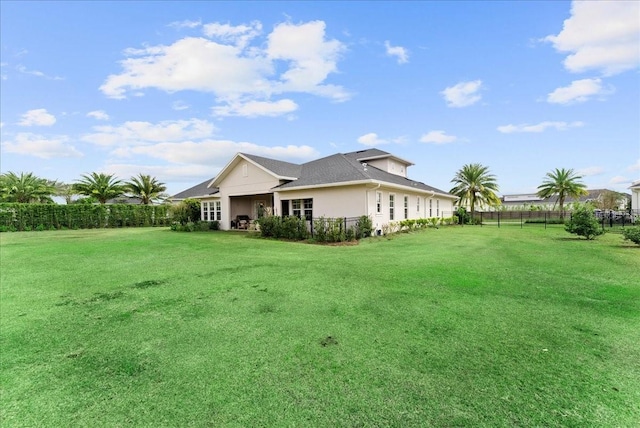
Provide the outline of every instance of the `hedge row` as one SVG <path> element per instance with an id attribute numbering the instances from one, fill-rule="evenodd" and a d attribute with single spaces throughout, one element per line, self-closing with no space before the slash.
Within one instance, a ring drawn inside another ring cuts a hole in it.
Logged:
<path id="1" fill-rule="evenodd" d="M 168 205 L 136 205 L 124 204 L 102 205 L 74 204 L 70 205 L 42 204 L 0 203 L 0 232 L 15 231 L 106 228 L 129 227 L 168 226 L 171 221 Z"/>

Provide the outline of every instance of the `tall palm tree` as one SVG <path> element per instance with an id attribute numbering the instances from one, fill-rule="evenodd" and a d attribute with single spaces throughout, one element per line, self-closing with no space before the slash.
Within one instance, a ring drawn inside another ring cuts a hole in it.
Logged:
<path id="1" fill-rule="evenodd" d="M 134 196 L 138 196 L 141 200 L 141 203 L 147 205 L 154 201 L 163 197 L 163 193 L 166 189 L 165 183 L 158 182 L 156 178 L 149 175 L 139 174 L 138 177 L 131 177 L 131 180 L 127 184 L 128 189 Z"/>
<path id="2" fill-rule="evenodd" d="M 78 194 L 95 197 L 102 205 L 108 200 L 123 195 L 127 189 L 126 185 L 122 181 L 115 178 L 113 174 L 96 173 L 94 172 L 89 175 L 82 175 L 82 179 L 73 184 L 73 188 Z"/>
<path id="3" fill-rule="evenodd" d="M 0 175 L 0 200 L 8 202 L 29 203 L 34 202 L 45 203 L 49 203 L 53 202 L 51 196 L 56 193 L 55 186 L 57 182 L 37 177 L 31 172 L 27 173 L 21 172 L 19 175 L 13 172 L 9 172 L 4 174 Z"/>
<path id="4" fill-rule="evenodd" d="M 586 189 L 586 185 L 581 182 L 582 176 L 576 174 L 573 169 L 556 169 L 546 174 L 542 183 L 538 188 L 538 196 L 542 198 L 547 199 L 557 194 L 557 203 L 559 206 L 561 219 L 564 219 L 564 202 L 567 197 L 577 197 L 588 194 Z"/>
<path id="5" fill-rule="evenodd" d="M 478 163 L 464 165 L 451 181 L 455 186 L 448 192 L 455 195 L 460 198 L 460 204 L 469 204 L 472 218 L 474 216 L 476 204 L 481 203 L 486 204 L 491 206 L 500 204 L 500 200 L 496 193 L 499 189 L 494 175 L 489 172 L 489 168 Z"/>

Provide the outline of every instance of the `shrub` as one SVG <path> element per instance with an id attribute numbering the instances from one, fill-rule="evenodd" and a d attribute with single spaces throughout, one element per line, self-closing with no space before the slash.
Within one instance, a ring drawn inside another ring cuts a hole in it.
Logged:
<path id="1" fill-rule="evenodd" d="M 192 222 L 200 221 L 201 217 L 200 202 L 194 199 L 186 199 L 175 205 L 171 206 L 171 211 L 172 221 L 176 221 L 182 225 L 186 225 L 187 223 Z"/>
<path id="2" fill-rule="evenodd" d="M 640 245 L 640 227 L 630 227 L 628 228 L 624 228 L 622 232 L 622 234 L 625 240 L 628 240 L 638 245 Z"/>
<path id="3" fill-rule="evenodd" d="M 355 239 L 359 239 L 371 236 L 373 228 L 372 219 L 368 216 L 364 215 L 359 218 L 356 226 L 355 235 Z"/>
<path id="4" fill-rule="evenodd" d="M 591 208 L 591 207 L 585 205 L 581 205 L 573 209 L 575 210 L 571 213 L 571 217 L 565 224 L 565 230 L 570 233 L 585 237 L 587 240 L 591 240 L 600 235 L 604 234 L 604 231 L 600 225 Z"/>
<path id="5" fill-rule="evenodd" d="M 467 211 L 465 207 L 459 207 L 456 212 L 455 216 L 459 217 L 458 218 L 458 223 L 461 224 L 469 224 L 471 221 L 471 217 L 469 213 Z"/>
<path id="6" fill-rule="evenodd" d="M 220 228 L 219 221 L 215 220 L 210 222 L 209 223 L 209 229 L 212 230 L 219 230 Z"/>

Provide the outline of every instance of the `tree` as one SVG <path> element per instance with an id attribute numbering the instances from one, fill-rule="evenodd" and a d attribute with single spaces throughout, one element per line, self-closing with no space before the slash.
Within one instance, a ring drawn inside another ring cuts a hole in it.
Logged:
<path id="1" fill-rule="evenodd" d="M 34 202 L 41 203 L 53 203 L 51 196 L 56 193 L 56 182 L 37 177 L 32 173 L 25 173 L 23 172 L 18 175 L 13 172 L 0 175 L 0 200 L 6 202 L 30 203 Z"/>
<path id="2" fill-rule="evenodd" d="M 542 198 L 547 199 L 557 194 L 557 201 L 560 211 L 560 218 L 564 220 L 564 202 L 567 197 L 577 197 L 588 194 L 585 184 L 579 181 L 583 177 L 576 174 L 573 169 L 556 168 L 555 170 L 546 174 L 542 184 L 538 188 L 538 196 Z"/>
<path id="3" fill-rule="evenodd" d="M 56 192 L 56 196 L 63 197 L 66 204 L 71 204 L 73 201 L 73 196 L 78 194 L 74 188 L 73 184 L 62 183 L 58 182 L 55 186 Z"/>
<path id="4" fill-rule="evenodd" d="M 609 190 L 605 190 L 600 194 L 598 199 L 595 203 L 596 207 L 602 210 L 617 210 L 620 208 L 621 202 L 625 201 L 627 195 Z"/>
<path id="5" fill-rule="evenodd" d="M 156 178 L 149 175 L 139 174 L 138 177 L 131 177 L 131 180 L 127 184 L 128 189 L 134 196 L 138 196 L 141 200 L 141 203 L 147 205 L 163 197 L 163 193 L 166 189 L 165 183 L 158 182 Z"/>
<path id="6" fill-rule="evenodd" d="M 476 203 L 482 203 L 491 206 L 500 205 L 500 200 L 496 194 L 498 187 L 495 176 L 489 172 L 489 168 L 478 163 L 464 165 L 450 181 L 456 185 L 448 192 L 455 195 L 460 198 L 460 204 L 469 204 L 471 213 L 471 218 L 474 218 Z"/>
<path id="7" fill-rule="evenodd" d="M 601 235 L 605 232 L 600 225 L 593 212 L 593 207 L 588 204 L 582 204 L 576 207 L 572 213 L 571 218 L 565 225 L 565 230 L 570 233 L 585 237 L 588 240 L 592 240 L 597 236 Z"/>
<path id="8" fill-rule="evenodd" d="M 74 190 L 79 194 L 96 198 L 102 205 L 108 200 L 123 195 L 127 189 L 127 187 L 122 181 L 115 178 L 113 174 L 95 173 L 95 172 L 88 175 L 83 175 L 81 180 L 80 180 L 73 185 Z"/>

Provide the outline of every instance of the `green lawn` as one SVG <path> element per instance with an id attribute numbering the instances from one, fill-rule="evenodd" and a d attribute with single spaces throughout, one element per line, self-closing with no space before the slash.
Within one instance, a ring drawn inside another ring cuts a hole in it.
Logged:
<path id="1" fill-rule="evenodd" d="M 640 248 L 622 240 L 620 234 L 608 234 L 595 241 L 580 240 L 559 229 L 453 227 L 367 240 L 356 246 L 321 246 L 256 239 L 239 232 L 175 233 L 163 228 L 1 233 L 0 425 L 9 426 L 327 426 L 487 426 L 572 426 L 631 427 L 640 425 Z"/>

